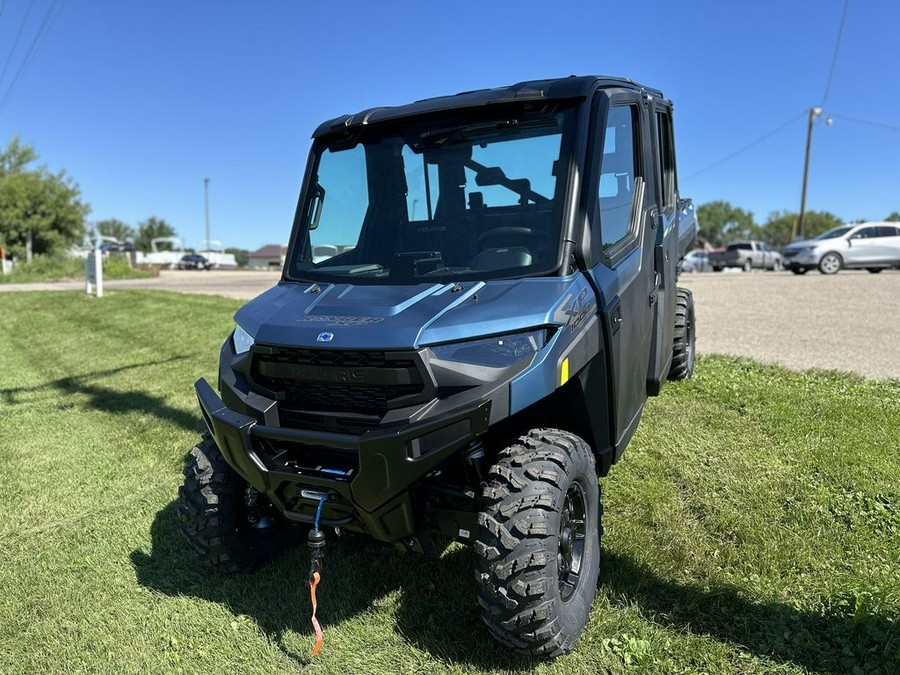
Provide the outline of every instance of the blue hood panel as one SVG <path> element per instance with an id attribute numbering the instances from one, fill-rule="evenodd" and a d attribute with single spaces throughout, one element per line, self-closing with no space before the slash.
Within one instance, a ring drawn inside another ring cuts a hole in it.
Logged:
<path id="1" fill-rule="evenodd" d="M 433 344 L 463 340 L 491 334 L 515 332 L 545 325 L 564 325 L 570 317 L 564 310 L 571 306 L 573 298 L 585 284 L 579 275 L 567 278 L 549 277 L 505 281 L 463 282 L 455 293 L 453 284 L 430 284 L 385 286 L 344 284 L 320 285 L 321 291 L 313 294 L 311 284 L 283 282 L 249 302 L 236 313 L 235 320 L 259 342 L 284 346 L 344 349 L 408 349 Z M 334 335 L 329 342 L 318 342 L 319 335 L 326 332 Z"/>

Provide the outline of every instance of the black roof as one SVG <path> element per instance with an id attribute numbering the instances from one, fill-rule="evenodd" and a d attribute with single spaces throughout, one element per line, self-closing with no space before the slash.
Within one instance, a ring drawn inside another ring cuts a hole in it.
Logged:
<path id="1" fill-rule="evenodd" d="M 662 92 L 641 85 L 629 79 L 604 76 L 572 76 L 563 78 L 527 81 L 504 87 L 463 92 L 455 95 L 430 98 L 399 106 L 369 108 L 352 115 L 343 115 L 322 123 L 313 134 L 314 139 L 351 127 L 383 122 L 405 117 L 460 108 L 477 107 L 506 102 L 529 100 L 569 99 L 589 96 L 595 89 L 603 87 L 614 87 L 631 89 L 662 98 Z"/>

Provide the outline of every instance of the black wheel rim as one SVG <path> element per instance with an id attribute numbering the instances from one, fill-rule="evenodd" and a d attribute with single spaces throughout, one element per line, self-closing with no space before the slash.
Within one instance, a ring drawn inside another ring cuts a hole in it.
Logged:
<path id="1" fill-rule="evenodd" d="M 558 566 L 558 576 L 560 595 L 563 601 L 570 600 L 580 582 L 587 530 L 585 500 L 583 491 L 580 485 L 573 483 L 568 489 L 561 513 L 557 562 Z"/>

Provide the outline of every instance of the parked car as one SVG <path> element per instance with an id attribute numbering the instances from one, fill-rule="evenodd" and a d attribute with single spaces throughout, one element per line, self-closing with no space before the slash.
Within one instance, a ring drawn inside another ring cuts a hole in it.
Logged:
<path id="1" fill-rule="evenodd" d="M 777 271 L 782 268 L 782 255 L 763 242 L 759 241 L 738 241 L 729 244 L 724 251 L 709 253 L 709 261 L 714 271 L 719 272 L 726 267 L 739 268 L 746 272 L 750 271 L 754 268 L 765 269 Z"/>
<path id="2" fill-rule="evenodd" d="M 177 264 L 177 269 L 188 270 L 192 269 L 197 270 L 208 270 L 212 268 L 212 265 L 206 257 L 198 254 L 186 254 L 181 258 Z"/>
<path id="3" fill-rule="evenodd" d="M 709 252 L 700 249 L 689 252 L 682 261 L 681 271 L 690 273 L 699 272 L 705 272 L 712 271 L 712 266 L 709 261 Z"/>
<path id="4" fill-rule="evenodd" d="M 133 244 L 129 242 L 116 242 L 104 241 L 100 246 L 100 250 L 104 253 L 131 253 L 135 251 Z"/>
<path id="5" fill-rule="evenodd" d="M 842 269 L 860 268 L 879 274 L 883 269 L 900 268 L 900 225 L 888 222 L 867 222 L 854 225 L 845 225 L 834 228 L 812 239 L 793 243 L 784 249 L 785 266 L 796 274 L 803 274 L 812 269 L 817 269 L 824 274 L 835 274 Z"/>

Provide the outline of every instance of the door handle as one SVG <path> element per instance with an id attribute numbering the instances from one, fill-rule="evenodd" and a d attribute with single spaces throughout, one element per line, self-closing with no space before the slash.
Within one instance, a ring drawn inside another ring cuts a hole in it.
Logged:
<path id="1" fill-rule="evenodd" d="M 623 323 L 623 320 L 621 312 L 621 306 L 617 303 L 610 314 L 611 334 L 615 335 L 621 327 Z"/>

